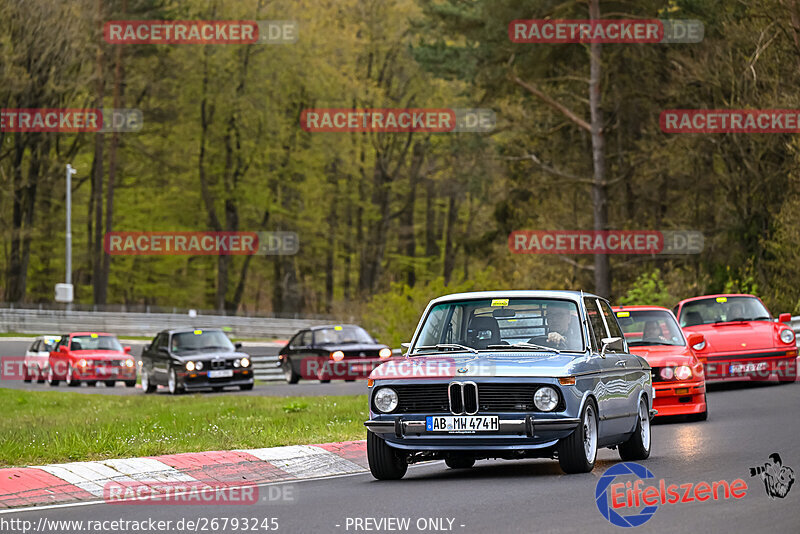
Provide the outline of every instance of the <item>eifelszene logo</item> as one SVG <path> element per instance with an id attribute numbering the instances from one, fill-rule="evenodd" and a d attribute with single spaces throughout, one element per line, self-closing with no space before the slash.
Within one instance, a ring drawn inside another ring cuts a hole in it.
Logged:
<path id="1" fill-rule="evenodd" d="M 705 481 L 676 484 L 667 484 L 666 479 L 655 480 L 654 474 L 642 465 L 630 462 L 623 462 L 610 467 L 601 477 L 596 486 L 595 497 L 597 506 L 601 514 L 613 524 L 622 527 L 635 527 L 646 523 L 655 513 L 660 505 L 669 504 L 701 502 L 709 500 L 741 499 L 746 495 L 748 487 L 744 479 L 738 478 L 730 482 L 721 480 L 710 483 Z M 646 479 L 652 479 L 657 485 L 644 486 Z M 630 478 L 625 481 L 615 481 L 620 477 Z M 626 515 L 622 512 L 633 512 Z"/>
<path id="2" fill-rule="evenodd" d="M 787 466 L 782 465 L 780 454 L 776 452 L 769 456 L 770 461 L 766 462 L 763 466 L 750 467 L 750 477 L 759 476 L 764 483 L 766 493 L 771 499 L 778 498 L 784 498 L 790 490 L 795 478 L 793 469 Z"/>

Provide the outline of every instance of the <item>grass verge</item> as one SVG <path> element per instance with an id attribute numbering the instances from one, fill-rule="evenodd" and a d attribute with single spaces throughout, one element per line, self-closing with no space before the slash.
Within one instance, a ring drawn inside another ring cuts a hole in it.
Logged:
<path id="1" fill-rule="evenodd" d="M 63 392 L 31 392 L 0 389 L 0 406 L 4 407 L 4 416 L 0 421 L 0 467 L 203 451 L 319 443 L 365 438 L 363 422 L 367 417 L 366 396 L 306 397 L 265 397 L 184 395 L 175 397 L 163 395 L 119 396 L 91 395 Z"/>

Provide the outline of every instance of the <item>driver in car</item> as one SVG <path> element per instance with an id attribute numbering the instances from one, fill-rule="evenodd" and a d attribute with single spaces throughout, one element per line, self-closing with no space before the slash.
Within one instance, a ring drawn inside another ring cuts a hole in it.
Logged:
<path id="1" fill-rule="evenodd" d="M 557 301 L 553 301 L 546 306 L 545 315 L 547 321 L 548 331 L 547 336 L 538 336 L 530 339 L 529 343 L 540 344 L 559 349 L 570 350 L 581 350 L 581 337 L 580 333 L 575 331 L 571 321 L 573 306 L 566 302 Z"/>
<path id="2" fill-rule="evenodd" d="M 742 303 L 734 301 L 729 306 L 727 317 L 727 321 L 740 320 L 744 319 L 744 307 Z"/>

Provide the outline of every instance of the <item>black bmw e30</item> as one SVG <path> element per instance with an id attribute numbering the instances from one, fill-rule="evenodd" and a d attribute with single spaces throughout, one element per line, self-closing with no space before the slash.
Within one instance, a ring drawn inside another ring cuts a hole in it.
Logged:
<path id="1" fill-rule="evenodd" d="M 146 393 L 153 393 L 159 385 L 165 385 L 171 394 L 177 394 L 185 391 L 211 389 L 218 391 L 227 386 L 237 386 L 242 390 L 251 390 L 255 382 L 250 357 L 245 353 L 239 351 L 242 343 L 232 343 L 226 334 L 220 329 L 207 329 L 185 328 L 161 331 L 142 352 L 140 373 L 142 389 Z"/>

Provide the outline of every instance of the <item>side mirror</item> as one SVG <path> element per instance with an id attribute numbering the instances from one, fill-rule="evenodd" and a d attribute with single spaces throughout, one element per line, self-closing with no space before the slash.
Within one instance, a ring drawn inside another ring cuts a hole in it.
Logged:
<path id="1" fill-rule="evenodd" d="M 151 344 L 146 344 L 143 348 L 143 352 L 150 351 L 151 349 Z"/>
<path id="2" fill-rule="evenodd" d="M 705 340 L 703 333 L 693 332 L 688 334 L 687 341 L 690 347 L 694 347 L 694 346 L 704 342 Z"/>
<path id="3" fill-rule="evenodd" d="M 400 344 L 403 349 L 409 349 L 411 345 L 411 343 L 409 342 L 405 342 Z"/>
<path id="4" fill-rule="evenodd" d="M 130 354 L 131 352 L 131 347 L 129 346 L 124 346 L 123 349 L 126 354 Z"/>
<path id="5" fill-rule="evenodd" d="M 242 348 L 242 344 L 241 342 L 237 342 L 233 344 L 236 350 L 240 350 Z"/>
<path id="6" fill-rule="evenodd" d="M 618 351 L 620 352 L 624 350 L 624 342 L 622 337 L 612 337 L 610 338 L 604 338 L 601 340 L 602 344 L 601 357 L 605 358 L 606 351 L 610 349 L 611 350 L 616 352 Z"/>
<path id="7" fill-rule="evenodd" d="M 58 350 L 59 353 L 66 354 L 68 353 L 68 347 L 65 345 L 61 345 Z"/>
<path id="8" fill-rule="evenodd" d="M 784 323 L 788 325 L 790 324 L 792 318 L 790 313 L 783 313 L 779 315 L 779 322 Z"/>

